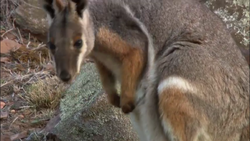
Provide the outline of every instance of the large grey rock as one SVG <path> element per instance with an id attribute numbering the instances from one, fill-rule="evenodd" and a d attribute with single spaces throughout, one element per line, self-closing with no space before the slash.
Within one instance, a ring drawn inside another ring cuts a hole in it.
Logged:
<path id="1" fill-rule="evenodd" d="M 205 1 L 205 5 L 207 6 L 223 20 L 226 24 L 229 30 L 231 30 L 232 35 L 239 47 L 241 47 L 249 49 L 249 44 L 250 40 L 249 35 L 249 23 L 250 21 L 249 0 L 203 0 Z"/>
<path id="2" fill-rule="evenodd" d="M 55 125 L 46 125 L 53 127 L 43 133 L 49 132 L 56 136 L 62 141 L 138 141 L 138 138 L 135 132 L 133 130 L 129 118 L 122 113 L 120 109 L 116 108 L 109 103 L 105 95 L 102 91 L 100 81 L 94 65 L 93 63 L 86 63 L 83 68 L 82 71 L 76 80 L 64 94 L 60 104 L 60 120 L 57 119 L 52 122 L 49 122 L 49 124 L 53 124 L 58 123 Z M 34 139 L 31 134 L 28 141 L 39 141 L 42 139 Z"/>
<path id="3" fill-rule="evenodd" d="M 15 19 L 16 24 L 21 27 L 21 29 L 27 30 L 28 31 L 39 39 L 44 42 L 46 42 L 46 36 L 48 27 L 46 19 L 46 14 L 42 8 L 41 4 L 41 0 L 23 0 L 21 3 L 21 4 L 15 11 L 13 15 Z"/>

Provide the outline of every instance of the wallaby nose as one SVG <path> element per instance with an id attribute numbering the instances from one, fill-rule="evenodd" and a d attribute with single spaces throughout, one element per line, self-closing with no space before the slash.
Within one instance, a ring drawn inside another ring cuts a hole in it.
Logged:
<path id="1" fill-rule="evenodd" d="M 71 75 L 66 71 L 64 70 L 62 71 L 61 71 L 60 75 L 60 79 L 65 82 L 67 82 L 71 79 Z"/>

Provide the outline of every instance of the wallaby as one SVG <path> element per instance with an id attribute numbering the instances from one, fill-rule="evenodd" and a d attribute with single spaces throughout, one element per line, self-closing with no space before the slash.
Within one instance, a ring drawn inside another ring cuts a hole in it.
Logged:
<path id="1" fill-rule="evenodd" d="M 83 60 L 88 56 L 93 58 L 99 72 L 103 87 L 107 94 L 110 102 L 114 105 L 121 108 L 124 113 L 130 115 L 132 124 L 139 136 L 141 141 L 247 141 L 249 137 L 249 69 L 248 65 L 222 21 L 198 0 L 68 0 L 65 5 L 59 0 L 44 0 L 44 7 L 50 17 L 48 39 L 49 47 L 54 58 L 56 70 L 59 78 L 66 82 L 71 81 L 80 70 Z M 121 82 L 121 93 L 119 97 L 115 87 L 116 82 Z"/>

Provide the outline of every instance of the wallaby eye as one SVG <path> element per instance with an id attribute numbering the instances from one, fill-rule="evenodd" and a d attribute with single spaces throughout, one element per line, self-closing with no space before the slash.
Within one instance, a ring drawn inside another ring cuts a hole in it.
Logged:
<path id="1" fill-rule="evenodd" d="M 48 42 L 48 45 L 47 45 L 51 50 L 55 50 L 56 48 L 56 47 L 52 42 Z"/>
<path id="2" fill-rule="evenodd" d="M 78 40 L 74 43 L 74 45 L 76 48 L 81 48 L 83 43 L 82 39 L 80 39 Z"/>

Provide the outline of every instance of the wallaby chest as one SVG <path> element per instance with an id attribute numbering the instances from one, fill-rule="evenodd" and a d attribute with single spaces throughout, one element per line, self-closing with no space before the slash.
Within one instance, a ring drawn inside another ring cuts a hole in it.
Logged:
<path id="1" fill-rule="evenodd" d="M 94 52 L 94 54 L 93 54 L 95 59 L 96 59 L 100 62 L 108 69 L 110 70 L 119 82 L 121 82 L 121 71 L 120 73 L 121 69 L 120 71 L 121 66 L 121 62 L 115 57 L 109 54 L 100 52 Z"/>

